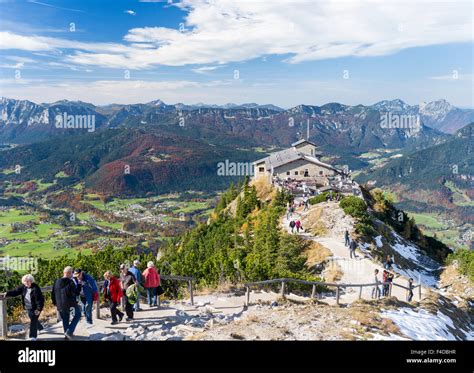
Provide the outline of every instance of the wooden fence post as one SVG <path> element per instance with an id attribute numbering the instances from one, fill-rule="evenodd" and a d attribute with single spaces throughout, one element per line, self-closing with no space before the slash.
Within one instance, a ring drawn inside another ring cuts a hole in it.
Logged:
<path id="1" fill-rule="evenodd" d="M 359 289 L 359 297 L 357 298 L 361 299 L 362 297 L 362 292 L 363 286 L 360 286 Z"/>
<path id="2" fill-rule="evenodd" d="M 419 299 L 421 302 L 422 294 L 421 283 L 417 286 L 419 286 L 419 291 L 418 293 Z"/>
<path id="3" fill-rule="evenodd" d="M 246 288 L 246 296 L 245 305 L 248 307 L 250 303 L 250 288 L 248 285 Z"/>
<path id="4" fill-rule="evenodd" d="M 316 295 L 316 284 L 313 284 L 312 289 L 312 291 L 311 298 L 314 299 Z"/>
<path id="5" fill-rule="evenodd" d="M 7 337 L 8 332 L 7 317 L 7 299 L 5 298 L 0 298 L 0 338 L 2 339 L 6 339 Z"/>
<path id="6" fill-rule="evenodd" d="M 338 285 L 336 288 L 336 304 L 340 305 L 339 304 L 340 292 L 340 289 Z"/>
<path id="7" fill-rule="evenodd" d="M 191 305 L 194 305 L 193 289 L 192 281 L 191 279 L 189 282 L 189 287 L 190 297 Z"/>
<path id="8" fill-rule="evenodd" d="M 280 294 L 282 298 L 285 298 L 285 281 L 282 281 L 281 284 L 281 289 Z"/>
<path id="9" fill-rule="evenodd" d="M 392 292 L 392 282 L 390 282 L 389 285 L 389 294 L 387 295 L 391 296 Z"/>
<path id="10" fill-rule="evenodd" d="M 100 319 L 100 295 L 98 299 L 97 299 L 95 303 L 96 307 L 96 319 Z"/>

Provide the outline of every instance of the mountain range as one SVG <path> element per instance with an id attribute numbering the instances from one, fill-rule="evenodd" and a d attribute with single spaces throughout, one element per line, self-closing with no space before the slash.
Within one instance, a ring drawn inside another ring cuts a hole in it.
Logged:
<path id="1" fill-rule="evenodd" d="M 223 133 L 243 139 L 250 146 L 267 146 L 284 147 L 309 134 L 310 139 L 320 146 L 344 148 L 350 151 L 366 151 L 376 148 L 410 148 L 419 149 L 446 141 L 446 134 L 456 130 L 474 120 L 474 111 L 455 108 L 443 100 L 415 106 L 411 106 L 400 100 L 382 101 L 370 106 L 358 105 L 352 106 L 335 103 L 329 103 L 321 106 L 301 105 L 285 110 L 273 105 L 246 104 L 242 105 L 229 104 L 221 106 L 200 104 L 194 105 L 175 104 L 169 105 L 160 100 L 140 104 L 96 106 L 90 103 L 63 100 L 48 104 L 36 104 L 30 101 L 1 98 L 0 103 L 0 142 L 9 143 L 30 143 L 50 138 L 54 136 L 68 136 L 80 134 L 85 129 L 55 128 L 55 117 L 64 113 L 75 116 L 94 115 L 96 130 L 125 127 L 160 126 L 168 131 L 195 138 L 213 138 Z M 381 117 L 388 112 L 397 115 L 419 115 L 420 119 L 418 127 L 413 128 L 383 128 Z"/>

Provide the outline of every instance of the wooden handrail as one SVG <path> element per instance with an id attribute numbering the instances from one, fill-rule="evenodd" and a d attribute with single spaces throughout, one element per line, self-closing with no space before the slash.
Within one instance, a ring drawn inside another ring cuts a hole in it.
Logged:
<path id="1" fill-rule="evenodd" d="M 244 286 L 247 287 L 262 285 L 276 283 L 283 283 L 281 282 L 289 283 L 293 282 L 294 283 L 298 283 L 308 285 L 319 285 L 331 287 L 343 287 L 341 288 L 350 287 L 363 287 L 379 285 L 390 284 L 404 289 L 409 290 L 409 288 L 399 284 L 392 282 L 385 282 L 362 284 L 355 284 L 333 283 L 329 283 L 317 281 L 310 281 L 298 279 L 290 278 L 280 278 L 278 279 L 266 280 L 254 282 L 245 283 Z M 419 284 L 411 288 L 413 290 L 418 287 L 422 285 Z"/>
<path id="2" fill-rule="evenodd" d="M 246 283 L 244 284 L 246 292 L 245 301 L 245 305 L 248 306 L 250 301 L 250 287 L 255 286 L 260 286 L 268 284 L 273 284 L 277 283 L 281 284 L 280 293 L 281 297 L 285 297 L 285 283 L 296 283 L 313 286 L 311 298 L 314 298 L 316 293 L 316 286 L 318 285 L 336 288 L 336 304 L 339 304 L 340 294 L 340 288 L 359 287 L 359 300 L 362 296 L 362 287 L 371 287 L 383 285 L 390 285 L 389 294 L 391 295 L 392 286 L 396 286 L 404 289 L 409 292 L 410 288 L 390 281 L 383 282 L 362 284 L 329 283 L 318 281 L 310 281 L 292 278 L 280 278 L 274 279 Z M 412 291 L 419 287 L 419 298 L 421 301 L 421 283 L 411 288 Z"/>

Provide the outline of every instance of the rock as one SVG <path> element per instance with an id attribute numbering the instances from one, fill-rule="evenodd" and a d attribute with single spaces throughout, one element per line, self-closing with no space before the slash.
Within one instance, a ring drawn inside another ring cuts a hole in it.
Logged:
<path id="1" fill-rule="evenodd" d="M 11 325 L 8 330 L 9 330 L 10 333 L 22 333 L 26 331 L 26 330 L 25 326 L 18 324 L 14 324 L 16 325 Z"/>
<path id="2" fill-rule="evenodd" d="M 114 333 L 102 338 L 102 340 L 107 341 L 122 341 L 126 339 L 126 337 L 120 333 Z"/>

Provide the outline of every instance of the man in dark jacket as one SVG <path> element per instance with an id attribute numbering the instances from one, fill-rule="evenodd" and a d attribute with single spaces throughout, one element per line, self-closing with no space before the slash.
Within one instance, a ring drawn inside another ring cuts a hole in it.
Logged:
<path id="1" fill-rule="evenodd" d="M 73 268 L 69 266 L 64 268 L 63 272 L 64 276 L 61 278 L 56 280 L 52 289 L 52 302 L 57 308 L 63 323 L 64 334 L 67 339 L 72 339 L 76 327 L 81 317 L 81 309 L 77 302 L 77 297 L 79 296 L 81 289 L 81 285 L 73 281 Z M 72 307 L 74 310 L 74 315 L 72 321 L 70 321 L 70 311 Z"/>
<path id="2" fill-rule="evenodd" d="M 349 233 L 347 229 L 346 229 L 344 233 L 345 246 L 347 246 L 348 247 L 350 243 Z"/>
<path id="3" fill-rule="evenodd" d="M 84 314 L 85 315 L 87 324 L 91 325 L 93 324 L 92 317 L 93 302 L 97 299 L 98 295 L 98 290 L 96 282 L 90 275 L 80 269 L 74 269 L 74 277 L 81 286 L 81 290 L 80 297 Z"/>
<path id="4" fill-rule="evenodd" d="M 129 301 L 126 295 L 126 291 L 128 287 L 136 283 L 137 283 L 136 279 L 132 272 L 130 272 L 125 264 L 120 264 L 120 279 L 122 287 L 123 293 L 123 301 L 125 304 L 125 309 L 127 316 L 126 321 L 132 321 L 134 317 L 133 306 Z"/>
<path id="5" fill-rule="evenodd" d="M 23 307 L 27 312 L 28 316 L 30 319 L 30 327 L 29 336 L 32 340 L 36 340 L 38 330 L 44 329 L 38 320 L 41 312 L 44 306 L 44 297 L 39 286 L 34 281 L 34 277 L 30 274 L 22 276 L 22 285 L 13 290 L 4 293 L 6 297 L 13 297 L 21 295 Z"/>
<path id="6" fill-rule="evenodd" d="M 352 257 L 357 258 L 356 252 L 357 244 L 355 240 L 356 239 L 351 239 L 349 246 L 350 253 L 350 257 L 352 260 Z"/>

